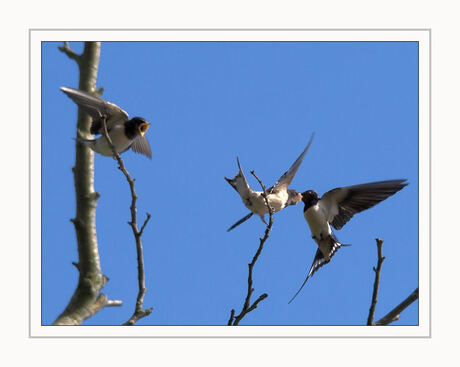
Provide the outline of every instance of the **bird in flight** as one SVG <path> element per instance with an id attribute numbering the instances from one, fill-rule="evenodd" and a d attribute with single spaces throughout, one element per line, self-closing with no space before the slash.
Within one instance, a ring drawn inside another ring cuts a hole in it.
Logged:
<path id="1" fill-rule="evenodd" d="M 273 213 L 280 211 L 289 205 L 295 205 L 301 201 L 301 194 L 294 190 L 288 188 L 299 168 L 306 153 L 311 145 L 314 135 L 313 133 L 306 147 L 300 155 L 291 166 L 279 179 L 275 185 L 266 190 L 268 203 L 272 209 Z M 232 179 L 225 177 L 227 181 L 239 194 L 244 204 L 251 212 L 231 226 L 227 231 L 229 231 L 249 219 L 253 214 L 257 214 L 266 225 L 264 215 L 268 213 L 268 209 L 263 195 L 263 191 L 255 191 L 251 189 L 242 170 L 238 157 L 237 162 L 239 170 L 238 174 Z"/>
<path id="2" fill-rule="evenodd" d="M 300 292 L 308 280 L 319 268 L 328 263 L 339 248 L 343 246 L 349 246 L 339 242 L 335 236 L 330 226 L 332 225 L 335 229 L 340 230 L 355 214 L 370 208 L 381 202 L 407 186 L 406 179 L 391 180 L 368 183 L 345 187 L 336 188 L 327 192 L 320 198 L 316 192 L 312 190 L 305 191 L 301 194 L 304 205 L 304 216 L 309 226 L 313 238 L 318 246 L 313 262 L 306 278 L 297 292 L 291 299 L 289 303 L 293 301 Z"/>
<path id="3" fill-rule="evenodd" d="M 138 117 L 130 119 L 128 114 L 118 106 L 81 90 L 65 87 L 59 88 L 70 98 L 87 114 L 92 117 L 92 123 L 90 129 L 92 135 L 102 134 L 103 130 L 103 117 L 105 117 L 108 134 L 117 153 L 122 153 L 131 148 L 134 152 L 139 153 L 151 158 L 151 150 L 147 139 L 144 135 L 150 125 L 145 119 Z M 102 135 L 96 139 L 87 139 L 77 138 L 78 141 L 86 145 L 94 151 L 104 156 L 113 156 L 112 150 L 106 138 Z"/>

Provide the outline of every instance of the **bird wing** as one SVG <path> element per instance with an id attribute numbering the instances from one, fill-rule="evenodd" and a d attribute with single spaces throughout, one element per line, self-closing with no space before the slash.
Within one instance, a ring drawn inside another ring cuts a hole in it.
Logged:
<path id="1" fill-rule="evenodd" d="M 227 229 L 227 232 L 231 231 L 233 229 L 239 225 L 243 223 L 249 219 L 253 214 L 251 211 L 250 213 L 246 215 L 246 216 L 242 218 L 231 226 L 231 227 Z"/>
<path id="2" fill-rule="evenodd" d="M 391 180 L 368 183 L 346 187 L 336 188 L 325 193 L 318 204 L 326 214 L 328 222 L 336 229 L 341 229 L 355 214 L 372 207 L 399 191 L 407 185 L 406 179 Z"/>
<path id="3" fill-rule="evenodd" d="M 108 102 L 100 98 L 83 91 L 67 87 L 61 87 L 60 89 L 79 106 L 82 110 L 93 118 L 93 125 L 91 129 L 93 133 L 99 132 L 101 127 L 100 122 L 101 116 L 105 114 L 107 121 L 107 129 L 109 130 L 118 123 L 126 121 L 129 119 L 129 115 L 125 111 L 115 104 Z M 98 121 L 100 125 L 96 125 Z"/>
<path id="4" fill-rule="evenodd" d="M 242 198 L 248 197 L 253 191 L 250 187 L 246 179 L 241 167 L 238 157 L 237 158 L 237 162 L 239 170 L 238 174 L 232 179 L 230 179 L 226 177 L 225 178 L 230 185 L 235 189 Z"/>
<path id="5" fill-rule="evenodd" d="M 281 190 L 286 190 L 292 181 L 300 166 L 313 140 L 314 134 L 313 133 L 306 147 L 303 151 L 291 166 L 279 179 L 271 189 L 267 190 L 272 193 Z"/>
<path id="6" fill-rule="evenodd" d="M 150 146 L 148 141 L 146 137 L 142 135 L 138 135 L 134 140 L 131 146 L 131 149 L 136 153 L 142 154 L 146 156 L 151 159 L 152 157 Z"/>

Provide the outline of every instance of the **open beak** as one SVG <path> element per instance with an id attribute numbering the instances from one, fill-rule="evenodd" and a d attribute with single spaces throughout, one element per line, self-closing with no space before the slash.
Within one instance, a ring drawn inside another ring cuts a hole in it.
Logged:
<path id="1" fill-rule="evenodd" d="M 298 193 L 297 196 L 297 203 L 301 202 L 302 201 L 302 197 L 303 197 L 301 193 Z"/>
<path id="2" fill-rule="evenodd" d="M 146 122 L 146 123 L 141 124 L 139 127 L 139 131 L 141 135 L 144 135 L 145 133 L 148 129 L 150 125 L 150 124 Z"/>

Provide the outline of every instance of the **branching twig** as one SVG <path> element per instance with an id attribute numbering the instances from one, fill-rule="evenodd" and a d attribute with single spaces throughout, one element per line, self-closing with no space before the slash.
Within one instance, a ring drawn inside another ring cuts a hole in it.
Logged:
<path id="1" fill-rule="evenodd" d="M 63 52 L 70 58 L 77 62 L 78 65 L 80 65 L 81 61 L 81 55 L 79 55 L 69 47 L 69 43 L 68 42 L 64 42 L 64 46 L 61 46 L 57 48 L 62 52 Z"/>
<path id="2" fill-rule="evenodd" d="M 382 250 L 383 240 L 376 238 L 378 253 L 378 259 L 377 268 L 374 267 L 373 269 L 375 273 L 375 277 L 372 300 L 367 322 L 367 325 L 373 325 L 373 321 L 376 307 L 378 294 L 380 278 L 381 267 L 383 262 L 385 259 L 382 254 Z"/>
<path id="3" fill-rule="evenodd" d="M 75 326 L 79 325 L 85 320 L 91 317 L 105 307 L 115 307 L 122 306 L 122 300 L 109 300 L 106 294 L 100 293 L 95 300 L 83 307 L 76 308 L 70 306 L 74 304 L 71 302 L 64 312 L 60 316 L 53 325 L 58 325 Z M 76 295 L 78 295 L 79 289 L 77 289 Z"/>
<path id="4" fill-rule="evenodd" d="M 386 315 L 376 322 L 375 323 L 374 325 L 387 325 L 393 322 L 398 320 L 400 316 L 400 313 L 416 300 L 418 299 L 419 295 L 419 290 L 417 287 L 409 296 L 391 311 Z"/>
<path id="5" fill-rule="evenodd" d="M 244 303 L 243 307 L 239 315 L 235 316 L 235 311 L 236 310 L 232 309 L 228 323 L 228 325 L 238 325 L 245 315 L 257 308 L 258 304 L 263 300 L 269 296 L 265 292 L 256 299 L 251 305 L 251 297 L 254 290 L 252 286 L 253 282 L 252 277 L 253 272 L 253 268 L 263 249 L 264 244 L 268 238 L 271 229 L 273 224 L 273 210 L 270 206 L 268 202 L 267 195 L 265 187 L 259 178 L 255 174 L 253 170 L 251 173 L 257 180 L 261 186 L 263 190 L 262 196 L 264 197 L 265 203 L 267 207 L 269 216 L 269 221 L 266 228 L 265 233 L 263 238 L 259 238 L 260 243 L 257 251 L 252 260 L 250 264 L 248 264 L 249 269 L 248 282 L 247 294 Z"/>
<path id="6" fill-rule="evenodd" d="M 132 198 L 130 207 L 131 215 L 131 221 L 127 223 L 131 226 L 135 239 L 137 252 L 138 272 L 138 283 L 139 289 L 134 312 L 130 319 L 122 325 L 134 325 L 138 320 L 151 314 L 153 310 L 153 308 L 143 309 L 143 302 L 146 291 L 145 284 L 145 276 L 143 256 L 143 251 L 141 237 L 146 226 L 151 217 L 151 215 L 147 212 L 147 217 L 142 226 L 140 232 L 137 225 L 137 212 L 136 203 L 138 196 L 135 191 L 134 180 L 126 169 L 123 161 L 120 155 L 115 149 L 107 130 L 106 118 L 105 116 L 101 116 L 103 124 L 103 129 L 102 133 L 108 142 L 112 150 L 114 156 L 118 163 L 120 169 L 127 179 L 130 189 Z"/>
<path id="7" fill-rule="evenodd" d="M 376 322 L 373 321 L 374 317 L 377 300 L 379 285 L 381 267 L 383 262 L 385 258 L 382 254 L 382 250 L 383 240 L 377 238 L 378 258 L 377 268 L 373 268 L 376 274 L 375 278 L 374 287 L 371 305 L 367 322 L 367 325 L 387 325 L 399 319 L 400 313 L 416 300 L 418 299 L 419 294 L 418 287 L 403 301 L 391 311 L 386 315 Z"/>

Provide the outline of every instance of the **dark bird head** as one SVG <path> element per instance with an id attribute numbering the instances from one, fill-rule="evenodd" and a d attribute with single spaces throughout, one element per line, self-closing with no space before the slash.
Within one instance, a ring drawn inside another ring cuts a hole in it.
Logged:
<path id="1" fill-rule="evenodd" d="M 319 197 L 317 193 L 313 190 L 310 190 L 306 191 L 301 194 L 302 198 L 303 203 L 304 201 L 305 207 L 306 209 L 312 206 L 316 205 L 319 200 Z"/>
<path id="2" fill-rule="evenodd" d="M 145 119 L 139 117 L 135 117 L 130 120 L 130 124 L 135 128 L 135 131 L 141 135 L 144 135 L 148 129 L 150 125 Z"/>

